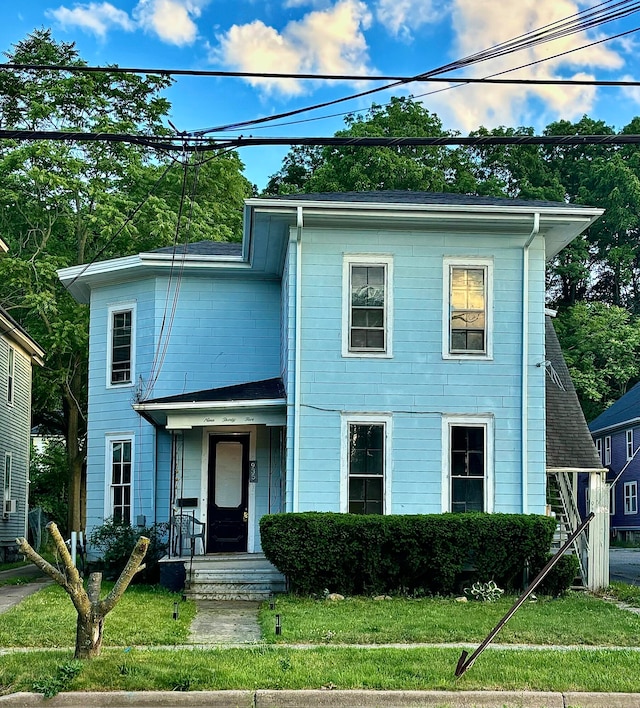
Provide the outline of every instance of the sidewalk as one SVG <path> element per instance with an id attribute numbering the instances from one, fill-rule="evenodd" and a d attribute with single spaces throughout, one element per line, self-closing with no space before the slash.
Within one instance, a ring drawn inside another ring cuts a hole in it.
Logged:
<path id="1" fill-rule="evenodd" d="M 640 694 L 550 692 L 480 691 L 455 692 L 435 691 L 353 691 L 329 690 L 289 691 L 257 690 L 253 691 L 212 691 L 177 693 L 173 692 L 161 692 L 61 693 L 50 699 L 44 699 L 39 694 L 21 693 L 0 697 L 0 708 L 24 708 L 48 706 L 54 708 L 127 708 L 134 706 L 141 708 L 181 708 L 187 706 L 196 708 L 568 708 L 640 708 Z"/>

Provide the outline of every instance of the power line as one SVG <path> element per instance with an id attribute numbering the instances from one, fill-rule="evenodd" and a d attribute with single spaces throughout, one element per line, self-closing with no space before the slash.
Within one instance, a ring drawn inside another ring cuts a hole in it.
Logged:
<path id="1" fill-rule="evenodd" d="M 194 137 L 186 141 L 180 137 L 180 143 L 156 142 L 167 138 L 144 137 L 144 144 L 154 149 L 165 151 L 203 152 L 208 151 L 226 151 L 244 147 L 263 145 L 289 145 L 352 147 L 380 147 L 441 146 L 534 145 L 624 145 L 640 143 L 640 134 L 588 135 L 576 135 L 563 136 L 455 136 L 444 136 L 428 137 L 406 136 L 389 137 L 379 136 L 341 137 L 267 137 L 240 136 L 233 138 L 212 138 Z M 0 131 L 0 139 L 6 137 L 3 133 L 10 133 L 14 140 L 61 140 L 78 141 L 129 142 L 140 143 L 140 135 L 97 133 L 68 133 L 57 131 Z"/>
<path id="2" fill-rule="evenodd" d="M 613 3 L 606 1 L 588 10 L 584 10 L 568 17 L 501 43 L 461 59 L 409 78 L 402 79 L 389 84 L 335 99 L 278 114 L 232 124 L 193 131 L 197 135 L 252 127 L 286 118 L 366 96 L 440 74 L 451 72 L 467 66 L 535 46 L 545 41 L 550 41 L 547 36 L 554 39 L 595 27 L 639 10 L 640 4 L 636 2 L 632 3 L 624 1 Z M 608 15 L 601 15 L 597 20 L 593 19 L 586 25 L 583 21 L 585 17 L 590 17 L 596 12 L 601 13 L 603 7 L 619 8 L 624 6 L 628 9 Z M 570 53 L 604 41 L 609 41 L 612 37 L 582 46 L 564 53 Z M 570 22 L 574 22 L 573 29 L 569 30 Z M 621 33 L 618 37 L 628 33 Z"/>

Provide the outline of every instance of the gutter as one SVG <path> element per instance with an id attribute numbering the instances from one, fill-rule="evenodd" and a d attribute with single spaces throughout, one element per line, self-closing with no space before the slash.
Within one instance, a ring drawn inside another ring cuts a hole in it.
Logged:
<path id="1" fill-rule="evenodd" d="M 528 411 L 528 377 L 529 317 L 529 249 L 535 237 L 539 234 L 540 224 L 540 212 L 534 212 L 532 230 L 523 247 L 523 270 L 522 327 L 522 368 L 521 415 L 522 426 L 521 445 L 522 485 L 522 514 L 528 514 L 528 424 L 529 420 Z"/>
<path id="2" fill-rule="evenodd" d="M 301 352 L 301 325 L 302 317 L 301 306 L 302 284 L 302 232 L 304 223 L 302 206 L 297 205 L 296 236 L 296 280 L 295 287 L 296 299 L 295 322 L 295 363 L 294 386 L 294 450 L 292 511 L 297 512 L 299 508 L 300 444 L 301 394 L 300 388 L 301 384 L 301 368 L 300 364 Z"/>

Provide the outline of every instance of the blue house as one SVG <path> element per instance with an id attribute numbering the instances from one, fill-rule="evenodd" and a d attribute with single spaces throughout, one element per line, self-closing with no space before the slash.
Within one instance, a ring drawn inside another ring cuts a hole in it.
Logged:
<path id="1" fill-rule="evenodd" d="M 640 481 L 640 455 L 638 451 L 640 444 L 640 384 L 637 384 L 607 409 L 589 425 L 601 462 L 609 470 L 608 481 L 612 485 L 610 493 L 610 525 L 612 536 L 624 541 L 640 541 L 640 512 L 638 502 L 638 489 Z M 588 493 L 583 491 L 581 502 L 586 504 Z"/>
<path id="2" fill-rule="evenodd" d="M 545 362 L 545 264 L 603 212 L 581 205 L 414 192 L 373 192 L 297 195 L 247 200 L 242 243 L 194 243 L 62 270 L 59 277 L 75 297 L 91 307 L 87 484 L 87 530 L 109 517 L 139 524 L 168 520 L 175 512 L 191 513 L 206 529 L 196 544 L 196 562 L 235 554 L 228 570 L 236 573 L 240 557 L 260 558 L 259 520 L 266 513 L 312 510 L 357 513 L 409 514 L 468 511 L 544 513 L 546 509 Z"/>

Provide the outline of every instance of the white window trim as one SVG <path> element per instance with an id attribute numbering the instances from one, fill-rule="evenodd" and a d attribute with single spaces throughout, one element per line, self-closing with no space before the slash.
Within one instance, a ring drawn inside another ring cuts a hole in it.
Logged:
<path id="1" fill-rule="evenodd" d="M 615 485 L 609 485 L 610 497 L 610 507 L 609 511 L 610 515 L 615 515 L 616 500 L 615 489 L 616 489 Z M 587 507 L 587 513 L 589 510 Z"/>
<path id="2" fill-rule="evenodd" d="M 345 413 L 341 417 L 340 492 L 340 513 L 348 513 L 349 503 L 349 425 L 360 424 L 366 425 L 374 423 L 385 425 L 384 440 L 385 447 L 384 460 L 383 489 L 383 514 L 387 515 L 392 513 L 392 418 L 391 414 Z"/>
<path id="3" fill-rule="evenodd" d="M 392 358 L 393 354 L 393 256 L 388 254 L 343 254 L 342 297 L 342 356 L 350 358 Z M 351 294 L 350 283 L 351 265 L 374 266 L 385 266 L 385 305 L 384 309 L 385 327 L 385 351 L 350 351 Z"/>
<path id="4" fill-rule="evenodd" d="M 601 463 L 603 462 L 603 458 L 602 439 L 598 437 L 595 441 L 596 450 L 600 461 Z"/>
<path id="5" fill-rule="evenodd" d="M 442 359 L 461 360 L 493 360 L 493 275 L 494 263 L 493 258 L 466 256 L 445 256 L 443 260 L 443 300 L 442 329 Z M 450 326 L 451 310 L 450 301 L 451 271 L 452 267 L 467 268 L 484 268 L 486 273 L 485 288 L 486 293 L 485 308 L 485 353 L 451 353 L 450 348 Z"/>
<path id="6" fill-rule="evenodd" d="M 495 423 L 493 414 L 442 414 L 442 474 L 441 507 L 442 513 L 451 512 L 451 428 L 455 426 L 485 426 L 485 471 L 484 502 L 485 512 L 490 513 L 494 511 L 494 478 L 495 474 L 494 457 Z"/>
<path id="7" fill-rule="evenodd" d="M 604 459 L 603 463 L 606 467 L 611 464 L 611 436 L 609 435 L 604 437 Z"/>
<path id="8" fill-rule="evenodd" d="M 626 460 L 628 461 L 633 458 L 633 429 L 628 429 L 625 431 L 626 453 Z"/>
<path id="9" fill-rule="evenodd" d="M 136 375 L 136 341 L 137 305 L 135 301 L 115 304 L 108 308 L 107 337 L 107 351 L 106 384 L 107 388 L 116 389 L 131 387 L 135 385 Z M 114 314 L 127 311 L 131 311 L 131 381 L 124 383 L 112 383 L 111 379 L 113 359 L 113 318 Z"/>
<path id="10" fill-rule="evenodd" d="M 7 376 L 7 405 L 12 406 L 15 404 L 16 383 L 15 369 L 16 371 L 16 357 L 17 353 L 14 347 L 8 345 Z"/>
<path id="11" fill-rule="evenodd" d="M 637 489 L 637 482 L 636 480 L 624 483 L 624 493 L 623 497 L 624 509 L 624 515 L 636 515 L 638 510 Z M 629 508 L 631 505 L 628 506 L 627 500 L 633 501 L 633 509 Z M 630 493 L 627 493 L 628 489 Z"/>
<path id="12" fill-rule="evenodd" d="M 105 435 L 105 448 L 104 452 L 105 468 L 104 518 L 111 518 L 113 514 L 112 464 L 112 444 L 116 442 L 131 442 L 131 471 L 130 494 L 131 503 L 130 524 L 133 525 L 135 517 L 135 500 L 134 493 L 135 475 L 136 471 L 135 466 L 135 435 L 132 433 L 110 433 Z"/>

